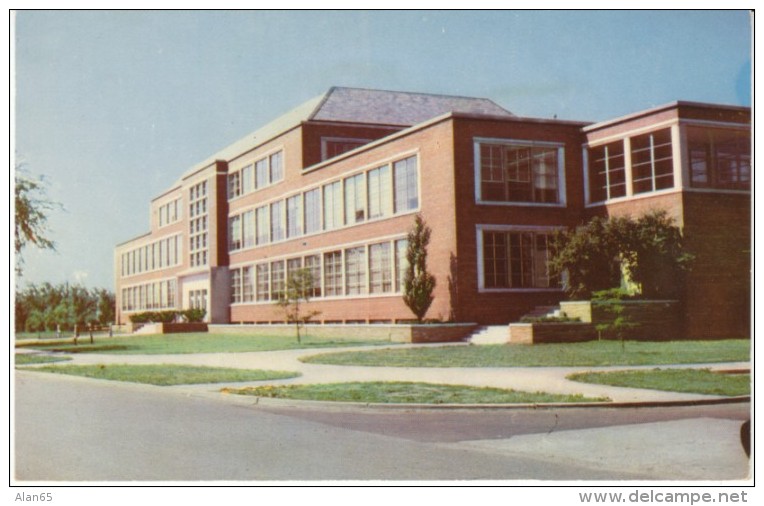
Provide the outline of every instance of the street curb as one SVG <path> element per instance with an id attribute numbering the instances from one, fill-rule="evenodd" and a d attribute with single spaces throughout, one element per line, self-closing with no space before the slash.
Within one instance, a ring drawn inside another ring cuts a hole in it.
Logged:
<path id="1" fill-rule="evenodd" d="M 230 397 L 235 403 L 251 406 L 268 406 L 292 408 L 354 409 L 402 410 L 499 410 L 522 409 L 598 408 L 645 408 L 656 407 L 718 405 L 750 402 L 750 396 L 742 396 L 706 399 L 661 401 L 622 402 L 616 403 L 600 402 L 578 403 L 547 403 L 503 404 L 432 404 L 410 403 L 371 403 L 286 399 L 243 395 L 231 393 L 221 393 L 224 400 L 229 396 L 235 396 L 243 398 Z M 247 396 L 251 398 L 251 402 L 246 401 Z"/>

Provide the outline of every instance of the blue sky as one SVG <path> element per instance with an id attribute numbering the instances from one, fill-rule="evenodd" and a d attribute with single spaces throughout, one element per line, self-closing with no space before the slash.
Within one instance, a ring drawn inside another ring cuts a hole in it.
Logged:
<path id="1" fill-rule="evenodd" d="M 49 197 L 64 207 L 50 216 L 51 235 L 57 244 L 57 252 L 26 251 L 23 284 L 66 281 L 113 289 L 113 249 L 116 244 L 148 231 L 149 201 L 167 189 L 186 169 L 333 85 L 486 97 L 521 116 L 600 121 L 677 100 L 751 105 L 751 23 L 747 11 L 241 11 L 30 11 L 15 14 L 15 154 L 30 173 L 46 176 Z"/>

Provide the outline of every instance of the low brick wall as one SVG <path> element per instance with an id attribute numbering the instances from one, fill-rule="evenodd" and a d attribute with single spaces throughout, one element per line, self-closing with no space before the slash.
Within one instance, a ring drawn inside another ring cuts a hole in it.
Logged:
<path id="1" fill-rule="evenodd" d="M 670 300 L 629 300 L 620 302 L 624 309 L 622 314 L 638 325 L 636 328 L 627 332 L 627 338 L 642 340 L 672 340 L 682 338 L 681 313 L 678 301 Z M 595 301 L 564 301 L 560 303 L 562 312 L 567 316 L 573 318 L 579 318 L 582 322 L 591 323 L 595 326 L 602 323 L 612 322 L 615 317 L 608 309 L 606 303 Z"/>
<path id="2" fill-rule="evenodd" d="M 471 335 L 477 329 L 477 324 L 467 323 L 465 324 L 428 324 L 424 325 L 390 324 L 312 324 L 301 327 L 301 334 L 319 338 L 329 338 L 368 341 L 385 341 L 405 343 L 419 343 L 458 342 Z M 210 333 L 233 334 L 256 336 L 295 336 L 295 326 L 284 324 L 254 325 L 248 324 L 209 324 Z"/>
<path id="3" fill-rule="evenodd" d="M 142 331 L 141 333 L 160 334 L 187 333 L 196 332 L 208 332 L 208 323 L 154 323 L 148 322 L 150 323 L 130 323 L 126 326 L 127 330 L 131 333 Z"/>
<path id="4" fill-rule="evenodd" d="M 574 322 L 567 322 L 563 323 L 553 322 L 539 322 L 537 323 L 514 323 L 509 325 L 509 343 L 514 344 L 568 343 L 589 341 L 597 339 L 597 333 L 593 325 L 588 323 Z"/>
<path id="5" fill-rule="evenodd" d="M 162 334 L 179 333 L 204 332 L 208 331 L 208 323 L 162 323 Z"/>

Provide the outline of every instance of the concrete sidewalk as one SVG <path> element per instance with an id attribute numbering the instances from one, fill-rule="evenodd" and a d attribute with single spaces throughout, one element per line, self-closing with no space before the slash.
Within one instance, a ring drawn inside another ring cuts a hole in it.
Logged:
<path id="1" fill-rule="evenodd" d="M 614 403 L 652 403 L 705 401 L 725 398 L 720 396 L 669 392 L 589 384 L 571 381 L 565 378 L 575 372 L 635 369 L 653 369 L 657 366 L 565 367 L 505 367 L 483 368 L 447 367 L 390 367 L 344 366 L 304 363 L 300 358 L 318 354 L 372 349 L 368 347 L 348 347 L 346 348 L 285 350 L 262 352 L 154 355 L 126 355 L 72 354 L 72 364 L 178 364 L 251 369 L 281 370 L 300 372 L 300 377 L 284 380 L 228 384 L 181 385 L 168 388 L 197 392 L 219 393 L 220 387 L 274 384 L 302 384 L 381 381 L 402 381 L 512 389 L 522 391 L 562 394 L 580 394 L 588 398 L 607 397 Z M 709 368 L 715 370 L 737 370 L 750 368 L 750 363 L 719 363 L 715 364 L 687 364 L 658 366 L 661 368 Z M 394 345 L 396 349 L 423 345 Z M 374 347 L 375 351 L 386 347 Z"/>

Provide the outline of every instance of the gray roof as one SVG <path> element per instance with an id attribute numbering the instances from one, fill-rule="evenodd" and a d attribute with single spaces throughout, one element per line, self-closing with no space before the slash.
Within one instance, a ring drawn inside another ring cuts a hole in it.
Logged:
<path id="1" fill-rule="evenodd" d="M 181 180 L 208 166 L 218 160 L 230 160 L 299 125 L 303 122 L 313 120 L 320 121 L 345 122 L 402 126 L 411 126 L 451 112 L 514 117 L 514 115 L 488 99 L 355 88 L 332 87 L 327 92 L 304 103 L 292 110 L 268 123 L 254 132 L 224 148 L 188 170 L 181 176 Z"/>
<path id="2" fill-rule="evenodd" d="M 389 91 L 354 88 L 333 87 L 326 94 L 323 101 L 309 119 L 315 120 L 407 126 L 413 125 L 450 112 L 505 116 L 514 115 L 489 99 L 417 93 Z"/>

